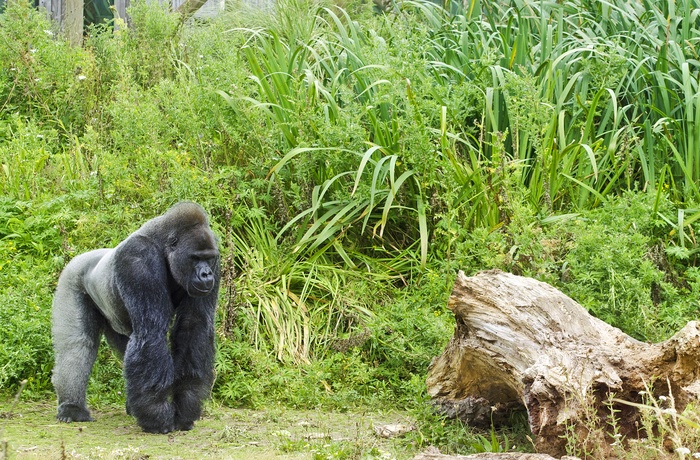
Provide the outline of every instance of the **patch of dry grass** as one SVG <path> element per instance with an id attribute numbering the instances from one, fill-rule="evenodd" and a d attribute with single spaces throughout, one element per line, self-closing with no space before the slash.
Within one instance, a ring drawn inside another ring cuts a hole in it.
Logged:
<path id="1" fill-rule="evenodd" d="M 407 450 L 405 443 L 377 437 L 372 429 L 376 424 L 408 422 L 405 413 L 333 413 L 313 410 L 305 411 L 277 408 L 261 411 L 222 408 L 210 403 L 204 416 L 191 431 L 157 435 L 142 432 L 133 419 L 117 408 L 92 411 L 96 422 L 67 424 L 56 422 L 55 409 L 50 403 L 20 403 L 13 408 L 8 401 L 0 404 L 2 441 L 6 447 L 5 459 L 200 459 L 205 458 L 228 459 L 265 459 L 278 458 L 295 459 L 318 458 L 375 458 L 398 459 L 411 458 L 414 453 Z"/>

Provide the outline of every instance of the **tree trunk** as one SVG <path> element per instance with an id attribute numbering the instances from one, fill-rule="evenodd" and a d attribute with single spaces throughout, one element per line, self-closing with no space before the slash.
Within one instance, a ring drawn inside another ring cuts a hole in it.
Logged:
<path id="1" fill-rule="evenodd" d="M 673 337 L 663 343 L 651 344 L 640 342 L 587 313 L 584 308 L 548 284 L 495 270 L 480 273 L 470 278 L 459 272 L 448 306 L 456 317 L 455 333 L 444 352 L 431 363 L 427 380 L 428 393 L 444 413 L 473 425 L 504 424 L 513 410 L 525 408 L 538 451 L 556 456 L 563 455 L 567 436 L 577 435 L 582 440 L 590 431 L 592 416 L 603 426 L 608 415 L 615 409 L 623 437 L 642 435 L 635 423 L 639 415 L 636 407 L 612 401 L 611 396 L 624 401 L 643 403 L 643 394 L 654 381 L 654 395 L 672 395 L 676 410 L 682 410 L 691 399 L 697 399 L 700 392 L 700 325 L 695 320 L 689 323 Z"/>

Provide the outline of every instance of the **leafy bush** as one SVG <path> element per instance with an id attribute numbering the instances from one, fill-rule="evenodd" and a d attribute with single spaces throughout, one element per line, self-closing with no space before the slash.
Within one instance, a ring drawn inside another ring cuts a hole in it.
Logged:
<path id="1" fill-rule="evenodd" d="M 29 380 L 26 389 L 32 397 L 46 396 L 53 362 L 50 337 L 50 301 L 54 283 L 47 281 L 55 278 L 65 260 L 60 256 L 63 237 L 54 225 L 58 209 L 47 206 L 39 209 L 5 198 L 0 201 L 0 286 L 0 320 L 3 325 L 0 335 L 0 339 L 4 345 L 0 351 L 0 388 L 7 390 L 16 388 L 22 380 Z"/>
<path id="2" fill-rule="evenodd" d="M 687 300 L 695 297 L 695 288 L 679 280 L 681 266 L 675 266 L 664 251 L 660 239 L 669 231 L 666 222 L 649 211 L 653 197 L 629 194 L 617 200 L 613 201 L 581 218 L 574 219 L 567 224 L 567 231 L 571 232 L 570 248 L 565 258 L 562 276 L 563 285 L 566 292 L 591 310 L 596 316 L 641 340 L 650 341 L 660 341 L 677 331 L 697 310 L 697 302 Z"/>
<path id="3" fill-rule="evenodd" d="M 43 13 L 30 7 L 25 0 L 9 3 L 0 20 L 0 98 L 1 104 L 0 125 L 6 120 L 6 114 L 17 113 L 30 118 L 50 129 L 58 130 L 62 136 L 82 132 L 96 105 L 95 93 L 94 60 L 90 54 L 79 48 L 71 47 L 68 42 L 60 38 L 56 29 Z"/>

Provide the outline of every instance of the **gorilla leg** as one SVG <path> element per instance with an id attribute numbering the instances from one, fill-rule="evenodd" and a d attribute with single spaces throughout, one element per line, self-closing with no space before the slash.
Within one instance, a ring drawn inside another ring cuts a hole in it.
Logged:
<path id="1" fill-rule="evenodd" d="M 129 339 L 129 337 L 125 335 L 119 333 L 115 331 L 111 328 L 109 324 L 106 324 L 103 331 L 107 342 L 111 348 L 117 355 L 120 360 L 123 361 Z M 127 403 L 126 408 L 126 412 L 128 415 L 132 415 L 129 407 Z"/>
<path id="2" fill-rule="evenodd" d="M 55 295 L 52 316 L 52 330 L 55 358 L 55 363 L 52 379 L 58 398 L 58 408 L 57 417 L 60 422 L 93 421 L 86 406 L 86 391 L 89 378 L 97 353 L 100 341 L 100 336 L 105 320 L 87 294 L 76 289 L 70 276 L 66 276 L 59 284 Z"/>
<path id="3" fill-rule="evenodd" d="M 126 350 L 127 345 L 129 340 L 128 336 L 115 332 L 107 323 L 103 331 L 107 342 L 117 355 L 120 360 L 123 360 Z"/>
<path id="4" fill-rule="evenodd" d="M 201 303 L 190 300 L 184 302 L 177 310 L 175 323 L 171 332 L 171 339 L 173 354 L 175 377 L 173 388 L 173 400 L 175 407 L 175 428 L 181 430 L 189 430 L 193 428 L 194 421 L 199 420 L 201 413 L 202 401 L 208 397 L 214 380 L 213 365 L 215 348 L 214 343 L 213 309 L 204 308 Z"/>

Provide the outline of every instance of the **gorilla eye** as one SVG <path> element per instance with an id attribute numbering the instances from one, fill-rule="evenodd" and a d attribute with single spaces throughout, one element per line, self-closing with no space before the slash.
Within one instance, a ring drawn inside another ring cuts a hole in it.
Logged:
<path id="1" fill-rule="evenodd" d="M 212 265 L 215 260 L 210 257 L 206 257 L 193 255 L 190 259 L 196 263 L 201 262 L 205 263 L 209 265 Z"/>

